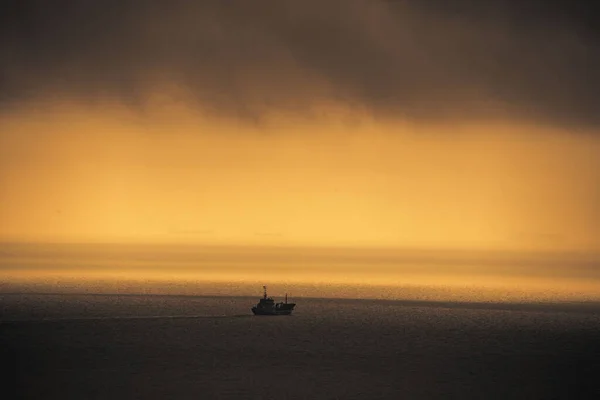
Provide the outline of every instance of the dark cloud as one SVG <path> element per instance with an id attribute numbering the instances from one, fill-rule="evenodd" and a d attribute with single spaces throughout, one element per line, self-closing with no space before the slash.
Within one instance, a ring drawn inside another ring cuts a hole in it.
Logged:
<path id="1" fill-rule="evenodd" d="M 68 95 L 88 101 L 114 99 L 140 105 L 158 84 L 172 82 L 187 91 L 203 109 L 240 116 L 260 116 L 265 110 L 277 108 L 307 113 L 311 105 L 326 98 L 366 107 L 376 114 L 428 119 L 507 116 L 581 127 L 597 126 L 600 122 L 600 73 L 599 41 L 591 6 L 582 1 L 476 1 L 472 0 L 350 1 L 168 1 L 14 0 L 0 19 L 0 101 L 5 107 L 35 98 Z"/>

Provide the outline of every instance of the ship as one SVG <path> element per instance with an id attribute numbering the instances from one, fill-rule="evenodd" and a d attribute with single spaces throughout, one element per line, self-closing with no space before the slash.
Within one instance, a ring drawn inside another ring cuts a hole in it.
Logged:
<path id="1" fill-rule="evenodd" d="M 291 315 L 292 312 L 296 304 L 294 303 L 288 303 L 287 292 L 285 296 L 285 302 L 275 303 L 273 298 L 268 297 L 267 292 L 266 286 L 262 286 L 264 291 L 263 296 L 259 301 L 259 303 L 251 309 L 254 315 Z"/>

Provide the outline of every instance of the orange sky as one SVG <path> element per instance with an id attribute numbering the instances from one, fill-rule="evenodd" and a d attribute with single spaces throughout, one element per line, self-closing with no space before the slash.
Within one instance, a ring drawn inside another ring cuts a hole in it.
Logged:
<path id="1" fill-rule="evenodd" d="M 520 122 L 485 122 L 430 124 L 375 118 L 366 111 L 333 104 L 321 105 L 321 114 L 307 119 L 275 112 L 258 123 L 205 116 L 175 102 L 134 111 L 116 103 L 103 107 L 65 101 L 0 117 L 0 242 L 0 290 L 80 291 L 209 294 L 251 294 L 264 283 L 305 296 L 416 298 L 440 300 L 597 300 L 600 287 L 597 268 L 599 257 L 600 136 Z M 68 243 L 121 243 L 143 247 L 74 247 Z M 62 247 L 42 246 L 42 242 L 68 244 Z M 25 247 L 8 242 L 34 243 Z"/>
<path id="2" fill-rule="evenodd" d="M 281 114 L 273 115 L 259 126 L 237 121 L 229 122 L 194 114 L 174 103 L 172 108 L 148 109 L 144 116 L 115 105 L 105 108 L 66 103 L 0 117 L 0 199 L 0 238 L 4 241 L 87 242 L 180 242 L 218 244 L 302 245 L 317 246 L 525 249 L 599 251 L 600 141 L 597 135 L 576 134 L 546 126 L 520 123 L 479 122 L 466 124 L 429 124 L 375 119 L 359 111 L 325 105 L 321 117 L 302 120 Z"/>

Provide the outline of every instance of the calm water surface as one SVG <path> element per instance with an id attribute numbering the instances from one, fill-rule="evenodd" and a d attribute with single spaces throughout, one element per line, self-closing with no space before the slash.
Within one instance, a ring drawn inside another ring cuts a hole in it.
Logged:
<path id="1" fill-rule="evenodd" d="M 598 398 L 600 369 L 600 312 L 593 307 L 517 306 L 353 300 L 299 299 L 296 312 L 291 317 L 255 317 L 249 312 L 255 298 L 233 298 L 153 296 L 29 295 L 1 295 L 1 322 L 2 358 L 11 366 L 9 379 L 18 398 L 45 399 L 154 399 L 427 399 L 431 398 L 516 399 L 543 399 Z"/>

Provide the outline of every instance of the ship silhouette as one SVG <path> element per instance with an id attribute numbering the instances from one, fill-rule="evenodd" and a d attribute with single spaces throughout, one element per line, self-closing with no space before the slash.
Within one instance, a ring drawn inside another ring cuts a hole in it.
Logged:
<path id="1" fill-rule="evenodd" d="M 291 315 L 292 312 L 296 304 L 287 302 L 287 292 L 285 298 L 285 302 L 275 303 L 274 299 L 267 296 L 267 291 L 266 286 L 263 286 L 264 291 L 263 296 L 259 301 L 259 303 L 251 309 L 254 315 Z"/>

